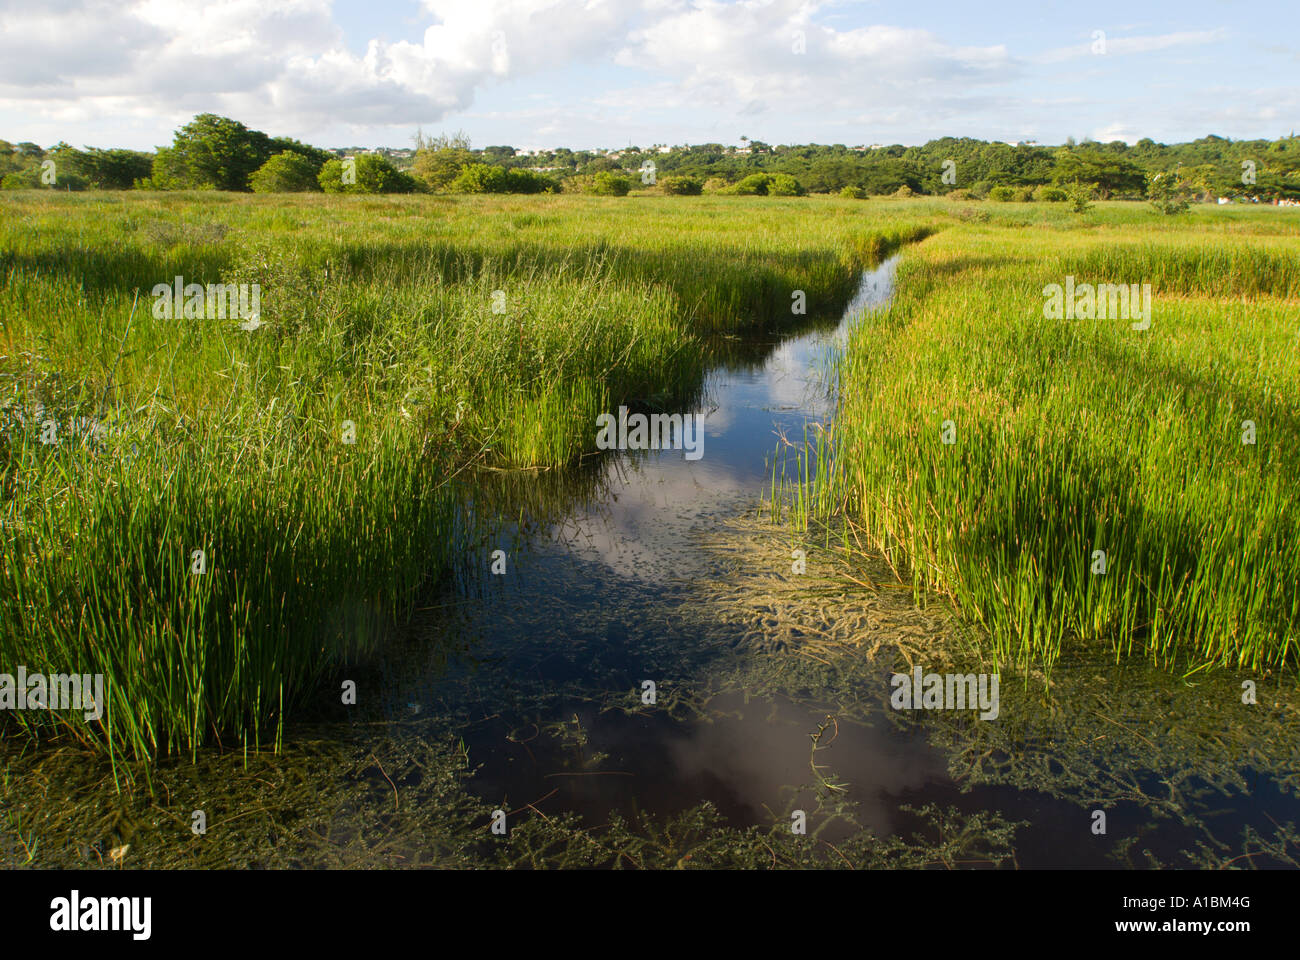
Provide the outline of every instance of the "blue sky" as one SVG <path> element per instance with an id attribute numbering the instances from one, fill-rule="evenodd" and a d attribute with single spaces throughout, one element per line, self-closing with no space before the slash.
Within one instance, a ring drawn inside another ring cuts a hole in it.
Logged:
<path id="1" fill-rule="evenodd" d="M 1293 2 L 1068 3 L 808 2 L 798 0 L 105 0 L 0 0 L 0 138 L 151 149 L 198 112 L 217 112 L 264 130 L 327 146 L 407 146 L 418 126 L 428 133 L 463 130 L 475 145 L 608 147 L 714 141 L 737 144 L 742 135 L 772 143 L 916 144 L 944 134 L 1056 144 L 1068 138 L 1183 141 L 1213 133 L 1234 138 L 1281 137 L 1300 125 L 1300 6 Z"/>

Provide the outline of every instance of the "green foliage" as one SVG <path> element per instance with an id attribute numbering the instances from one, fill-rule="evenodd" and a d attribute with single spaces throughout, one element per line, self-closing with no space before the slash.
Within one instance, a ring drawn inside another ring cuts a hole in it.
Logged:
<path id="1" fill-rule="evenodd" d="M 552 179 L 534 171 L 522 170 L 511 170 L 483 163 L 472 163 L 462 168 L 455 180 L 451 182 L 449 189 L 456 193 L 517 193 L 526 194 L 559 192 L 559 184 Z"/>
<path id="2" fill-rule="evenodd" d="M 1067 191 L 1059 187 L 1045 185 L 1041 185 L 1033 191 L 1032 199 L 1041 202 L 1064 202 L 1070 199 Z"/>
<path id="3" fill-rule="evenodd" d="M 464 168 L 474 162 L 474 155 L 467 147 L 453 146 L 435 147 L 429 146 L 418 150 L 412 166 L 412 175 L 424 182 L 432 190 L 439 191 L 448 190 Z"/>
<path id="4" fill-rule="evenodd" d="M 1089 211 L 1092 207 L 1092 190 L 1083 184 L 1073 183 L 1066 190 L 1072 213 L 1080 214 Z"/>
<path id="5" fill-rule="evenodd" d="M 50 151 L 49 156 L 56 161 L 58 178 L 61 182 L 67 177 L 75 176 L 90 188 L 121 190 L 130 189 L 137 180 L 149 176 L 152 164 L 152 155 L 135 151 L 119 149 L 105 150 L 90 148 L 84 151 L 76 150 L 67 144 L 61 143 Z"/>
<path id="6" fill-rule="evenodd" d="M 1030 187 L 997 186 L 990 189 L 986 199 L 996 202 L 1028 202 L 1034 198 L 1034 190 Z"/>
<path id="7" fill-rule="evenodd" d="M 839 192 L 840 197 L 848 199 L 867 199 L 868 195 L 864 188 L 853 186 L 845 186 Z"/>
<path id="8" fill-rule="evenodd" d="M 297 151 L 286 150 L 273 156 L 249 178 L 251 189 L 258 193 L 303 192 L 322 190 L 318 180 L 319 170 L 309 157 Z"/>
<path id="9" fill-rule="evenodd" d="M 803 196 L 806 191 L 794 177 L 788 174 L 780 173 L 774 175 L 768 187 L 768 195 L 779 196 Z"/>
<path id="10" fill-rule="evenodd" d="M 621 172 L 622 168 L 619 163 L 607 157 L 599 156 L 580 167 L 579 173 L 583 175 L 594 175 L 598 173 L 607 172 L 614 173 Z"/>
<path id="11" fill-rule="evenodd" d="M 0 189 L 10 190 L 23 189 L 38 189 L 72 191 L 83 191 L 90 185 L 85 177 L 76 172 L 70 163 L 62 163 L 51 154 L 46 156 L 43 160 L 4 176 L 0 183 Z M 56 164 L 54 168 L 55 181 L 51 183 L 42 182 L 43 173 L 41 163 L 51 159 Z"/>
<path id="12" fill-rule="evenodd" d="M 368 194 L 409 193 L 416 191 L 416 181 L 411 176 L 400 171 L 389 161 L 379 154 L 364 153 L 352 158 L 354 182 L 345 184 L 346 159 L 333 159 L 324 164 L 317 178 L 321 188 L 327 193 Z"/>
<path id="13" fill-rule="evenodd" d="M 282 137 L 270 138 L 269 142 L 272 151 L 277 154 L 287 152 L 297 154 L 309 161 L 314 171 L 318 171 L 328 161 L 335 158 L 335 154 L 330 151 L 311 146 L 292 138 Z"/>
<path id="14" fill-rule="evenodd" d="M 697 178 L 685 176 L 668 176 L 659 181 L 665 195 L 696 196 L 703 194 L 703 183 Z"/>
<path id="15" fill-rule="evenodd" d="M 523 194 L 552 193 L 559 193 L 561 189 L 559 182 L 545 174 L 535 171 L 516 169 L 509 169 L 507 173 L 504 192 Z"/>
<path id="16" fill-rule="evenodd" d="M 738 195 L 767 195 L 773 179 L 772 175 L 759 173 L 748 175 L 735 184 L 731 191 Z"/>
<path id="17" fill-rule="evenodd" d="M 628 194 L 632 186 L 632 181 L 627 177 L 606 171 L 594 175 L 592 185 L 592 193 L 601 196 L 613 196 L 622 197 Z"/>
<path id="18" fill-rule="evenodd" d="M 155 185 L 177 183 L 188 189 L 211 189 L 231 191 L 248 191 L 250 176 L 264 164 L 273 151 L 272 142 L 266 134 L 248 128 L 238 121 L 211 114 L 202 114 L 176 132 L 165 177 L 160 178 L 156 167 L 153 176 Z"/>
<path id="19" fill-rule="evenodd" d="M 825 519 L 846 514 L 862 542 L 881 550 L 917 593 L 955 600 L 1001 661 L 1046 668 L 1077 652 L 1104 650 L 1185 671 L 1209 665 L 1296 675 L 1294 638 L 1300 625 L 1300 426 L 1292 414 L 1300 378 L 1294 359 L 1294 300 L 1300 287 L 1296 226 L 1257 216 L 1247 232 L 1240 221 L 1188 229 L 1184 219 L 1138 220 L 1141 210 L 1097 212 L 1109 230 L 1025 230 L 993 218 L 980 231 L 950 230 L 911 251 L 900 269 L 894 303 L 856 328 L 839 375 L 843 385 L 835 432 L 812 467 L 805 502 Z M 1151 331 L 1132 328 L 1142 311 L 1097 320 L 1048 317 L 1040 290 L 1069 276 L 1120 285 L 1151 284 Z M 1267 432 L 1244 439 L 1245 420 L 1268 425 Z M 1117 243 L 1127 233 L 1143 242 Z"/>
<path id="20" fill-rule="evenodd" d="M 1146 175 L 1142 168 L 1132 160 L 1095 150 L 1063 148 L 1056 153 L 1056 169 L 1052 179 L 1057 183 L 1086 185 L 1095 189 L 1103 200 L 1115 195 L 1140 195 L 1145 191 Z"/>
<path id="21" fill-rule="evenodd" d="M 1152 206 L 1157 212 L 1167 215 L 1175 215 L 1187 212 L 1189 208 L 1188 189 L 1175 172 L 1153 174 L 1148 180 L 1148 196 Z"/>

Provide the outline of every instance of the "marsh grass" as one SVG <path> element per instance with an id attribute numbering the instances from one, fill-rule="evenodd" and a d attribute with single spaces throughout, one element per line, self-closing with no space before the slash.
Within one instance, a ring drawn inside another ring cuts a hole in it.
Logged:
<path id="1" fill-rule="evenodd" d="M 0 598 L 0 670 L 104 674 L 108 700 L 102 720 L 86 722 L 80 713 L 12 712 L 4 719 L 26 733 L 63 737 L 126 760 L 195 753 L 203 743 L 278 744 L 286 715 L 309 700 L 340 696 L 321 684 L 347 664 L 361 664 L 403 624 L 420 594 L 465 562 L 497 519 L 471 507 L 473 467 L 540 470 L 568 467 L 595 450 L 595 415 L 620 405 L 667 410 L 689 405 L 702 389 L 710 336 L 720 331 L 791 324 L 791 292 L 804 290 L 811 315 L 841 309 L 870 257 L 942 222 L 935 211 L 898 209 L 868 221 L 849 204 L 777 202 L 739 209 L 717 199 L 684 206 L 659 197 L 623 202 L 583 198 L 283 198 L 155 194 L 56 196 L 34 192 L 7 195 L 0 233 L 0 373 L 6 422 L 0 442 L 3 594 Z M 257 283 L 262 292 L 261 328 L 244 331 L 235 319 L 155 318 L 151 290 L 179 275 L 188 283 Z M 57 423 L 57 443 L 42 443 L 43 423 Z M 195 550 L 203 550 L 206 572 L 194 573 Z"/>
<path id="2" fill-rule="evenodd" d="M 831 436 L 808 443 L 795 462 L 794 521 L 846 517 L 912 586 L 917 596 L 945 596 L 985 630 L 1001 659 L 1049 668 L 1069 649 L 1103 649 L 1190 671 L 1209 665 L 1264 671 L 1296 668 L 1300 613 L 1300 511 L 1294 479 L 1300 468 L 1296 304 L 1300 281 L 1300 229 L 1264 210 L 1247 231 L 1241 219 L 1165 226 L 1104 209 L 1092 223 L 1066 230 L 1050 220 L 1012 231 L 997 220 L 942 234 L 906 254 L 892 305 L 857 326 L 841 369 L 841 407 Z M 1073 274 L 1078 282 L 1152 283 L 1154 295 L 1151 330 L 1134 332 L 1126 320 L 1045 320 L 1042 287 Z M 1244 420 L 1258 424 L 1256 444 L 1242 444 Z M 945 420 L 955 426 L 955 444 L 940 442 Z M 1093 572 L 1096 550 L 1106 553 L 1105 575 Z"/>

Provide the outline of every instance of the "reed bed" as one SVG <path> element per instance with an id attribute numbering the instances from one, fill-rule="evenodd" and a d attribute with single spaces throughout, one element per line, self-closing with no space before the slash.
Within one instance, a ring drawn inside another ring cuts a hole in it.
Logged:
<path id="1" fill-rule="evenodd" d="M 475 509 L 471 465 L 534 470 L 567 467 L 594 450 L 596 415 L 624 403 L 644 409 L 680 409 L 702 389 L 710 334 L 759 325 L 777 328 L 792 321 L 792 292 L 802 290 L 811 315 L 842 309 L 869 260 L 940 225 L 938 207 L 883 207 L 869 215 L 847 202 L 571 198 L 349 198 L 147 194 L 75 196 L 20 192 L 5 196 L 0 232 L 0 544 L 0 672 L 103 674 L 107 693 L 102 718 L 87 721 L 81 712 L 5 711 L 11 730 L 70 739 L 115 756 L 145 759 L 196 752 L 203 743 L 278 743 L 285 718 L 307 702 L 337 703 L 339 673 L 401 630 L 417 597 L 471 558 L 492 518 Z M 152 288 L 180 276 L 188 283 L 258 284 L 261 326 L 245 330 L 238 320 L 154 316 Z"/>
<path id="2" fill-rule="evenodd" d="M 853 334 L 840 371 L 840 407 L 832 431 L 810 441 L 793 478 L 795 523 L 841 518 L 912 584 L 915 595 L 945 597 L 983 627 L 999 658 L 1050 668 L 1067 649 L 1105 649 L 1191 672 L 1212 665 L 1255 671 L 1296 670 L 1300 621 L 1300 408 L 1296 318 L 1300 276 L 1300 226 L 1274 210 L 1258 210 L 1246 231 L 1240 214 L 1216 224 L 1204 216 L 1168 225 L 1112 208 L 1065 226 L 1054 212 L 1030 223 L 988 222 L 946 232 L 908 251 L 898 273 L 896 297 L 888 308 L 863 320 Z M 1080 283 L 1150 283 L 1154 289 L 1150 329 L 1134 330 L 1127 319 L 1047 319 L 1043 287 L 1070 276 Z M 1255 424 L 1254 443 L 1246 443 L 1246 420 Z"/>

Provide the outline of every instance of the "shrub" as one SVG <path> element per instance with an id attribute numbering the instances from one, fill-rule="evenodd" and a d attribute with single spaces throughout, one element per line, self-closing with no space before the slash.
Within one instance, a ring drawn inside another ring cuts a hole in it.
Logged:
<path id="1" fill-rule="evenodd" d="M 70 172 L 58 172 L 56 182 L 52 184 L 41 183 L 41 169 L 39 165 L 33 165 L 24 169 L 7 174 L 0 183 L 0 189 L 8 190 L 19 189 L 47 189 L 81 191 L 87 189 L 88 183 L 84 177 Z"/>
<path id="2" fill-rule="evenodd" d="M 1079 213 L 1087 212 L 1091 207 L 1092 189 L 1085 185 L 1075 182 L 1067 191 L 1068 198 L 1071 205 L 1072 212 Z"/>
<path id="3" fill-rule="evenodd" d="M 998 186 L 990 189 L 988 193 L 988 199 L 997 202 L 1010 202 L 1016 199 L 1016 192 L 1013 188 L 1006 186 Z"/>
<path id="4" fill-rule="evenodd" d="M 504 168 L 482 163 L 472 163 L 463 166 L 458 174 L 449 185 L 450 191 L 458 193 L 507 193 L 507 172 Z"/>
<path id="5" fill-rule="evenodd" d="M 739 195 L 767 195 L 774 178 L 767 174 L 752 174 L 739 181 L 734 188 L 734 192 Z"/>
<path id="6" fill-rule="evenodd" d="M 381 193 L 408 193 L 416 191 L 416 182 L 412 177 L 398 170 L 385 158 L 377 154 L 362 154 L 355 157 L 355 182 L 348 184 L 343 183 L 344 161 L 339 159 L 330 160 L 323 165 L 317 179 L 322 189 L 328 193 L 370 194 Z"/>
<path id="7" fill-rule="evenodd" d="M 284 151 L 273 156 L 250 176 L 250 186 L 254 192 L 261 193 L 296 192 L 319 191 L 321 187 L 318 179 L 319 171 L 316 165 L 308 158 L 294 151 Z"/>
<path id="8" fill-rule="evenodd" d="M 904 199 L 915 196 L 915 192 L 908 186 L 904 184 L 897 189 L 893 195 L 896 198 Z"/>
<path id="9" fill-rule="evenodd" d="M 687 176 L 669 176 L 660 181 L 665 195 L 693 196 L 701 195 L 703 191 L 703 183 L 697 179 Z"/>
<path id="10" fill-rule="evenodd" d="M 1188 192 L 1184 185 L 1180 184 L 1175 174 L 1163 173 L 1150 176 L 1148 180 L 1148 193 L 1152 206 L 1156 211 L 1166 215 L 1175 215 L 1186 212 L 1189 208 Z"/>
<path id="11" fill-rule="evenodd" d="M 717 177 L 711 177 L 706 179 L 703 185 L 703 191 L 706 193 L 714 193 L 726 190 L 729 186 L 728 182 L 723 178 Z"/>
<path id="12" fill-rule="evenodd" d="M 626 196 L 631 188 L 632 182 L 629 178 L 607 171 L 594 174 L 592 189 L 593 194 L 605 196 Z"/>
<path id="13" fill-rule="evenodd" d="M 848 199 L 855 199 L 862 200 L 867 199 L 868 195 L 864 188 L 849 185 L 845 185 L 840 191 L 839 196 Z"/>
<path id="14" fill-rule="evenodd" d="M 778 196 L 804 196 L 805 190 L 795 177 L 789 174 L 779 173 L 773 176 L 768 188 L 769 195 Z"/>
<path id="15" fill-rule="evenodd" d="M 473 153 L 467 148 L 460 146 L 447 146 L 439 148 L 425 147 L 418 150 L 412 166 L 412 175 L 427 185 L 430 189 L 439 191 L 449 189 L 464 167 L 475 162 Z"/>
<path id="16" fill-rule="evenodd" d="M 523 194 L 550 193 L 558 193 L 562 190 L 560 183 L 553 178 L 538 172 L 529 170 L 509 169 L 506 173 L 505 192 Z"/>
<path id="17" fill-rule="evenodd" d="M 1034 199 L 1041 202 L 1066 202 L 1069 198 L 1068 192 L 1058 186 L 1042 185 L 1037 188 L 1032 195 Z"/>

